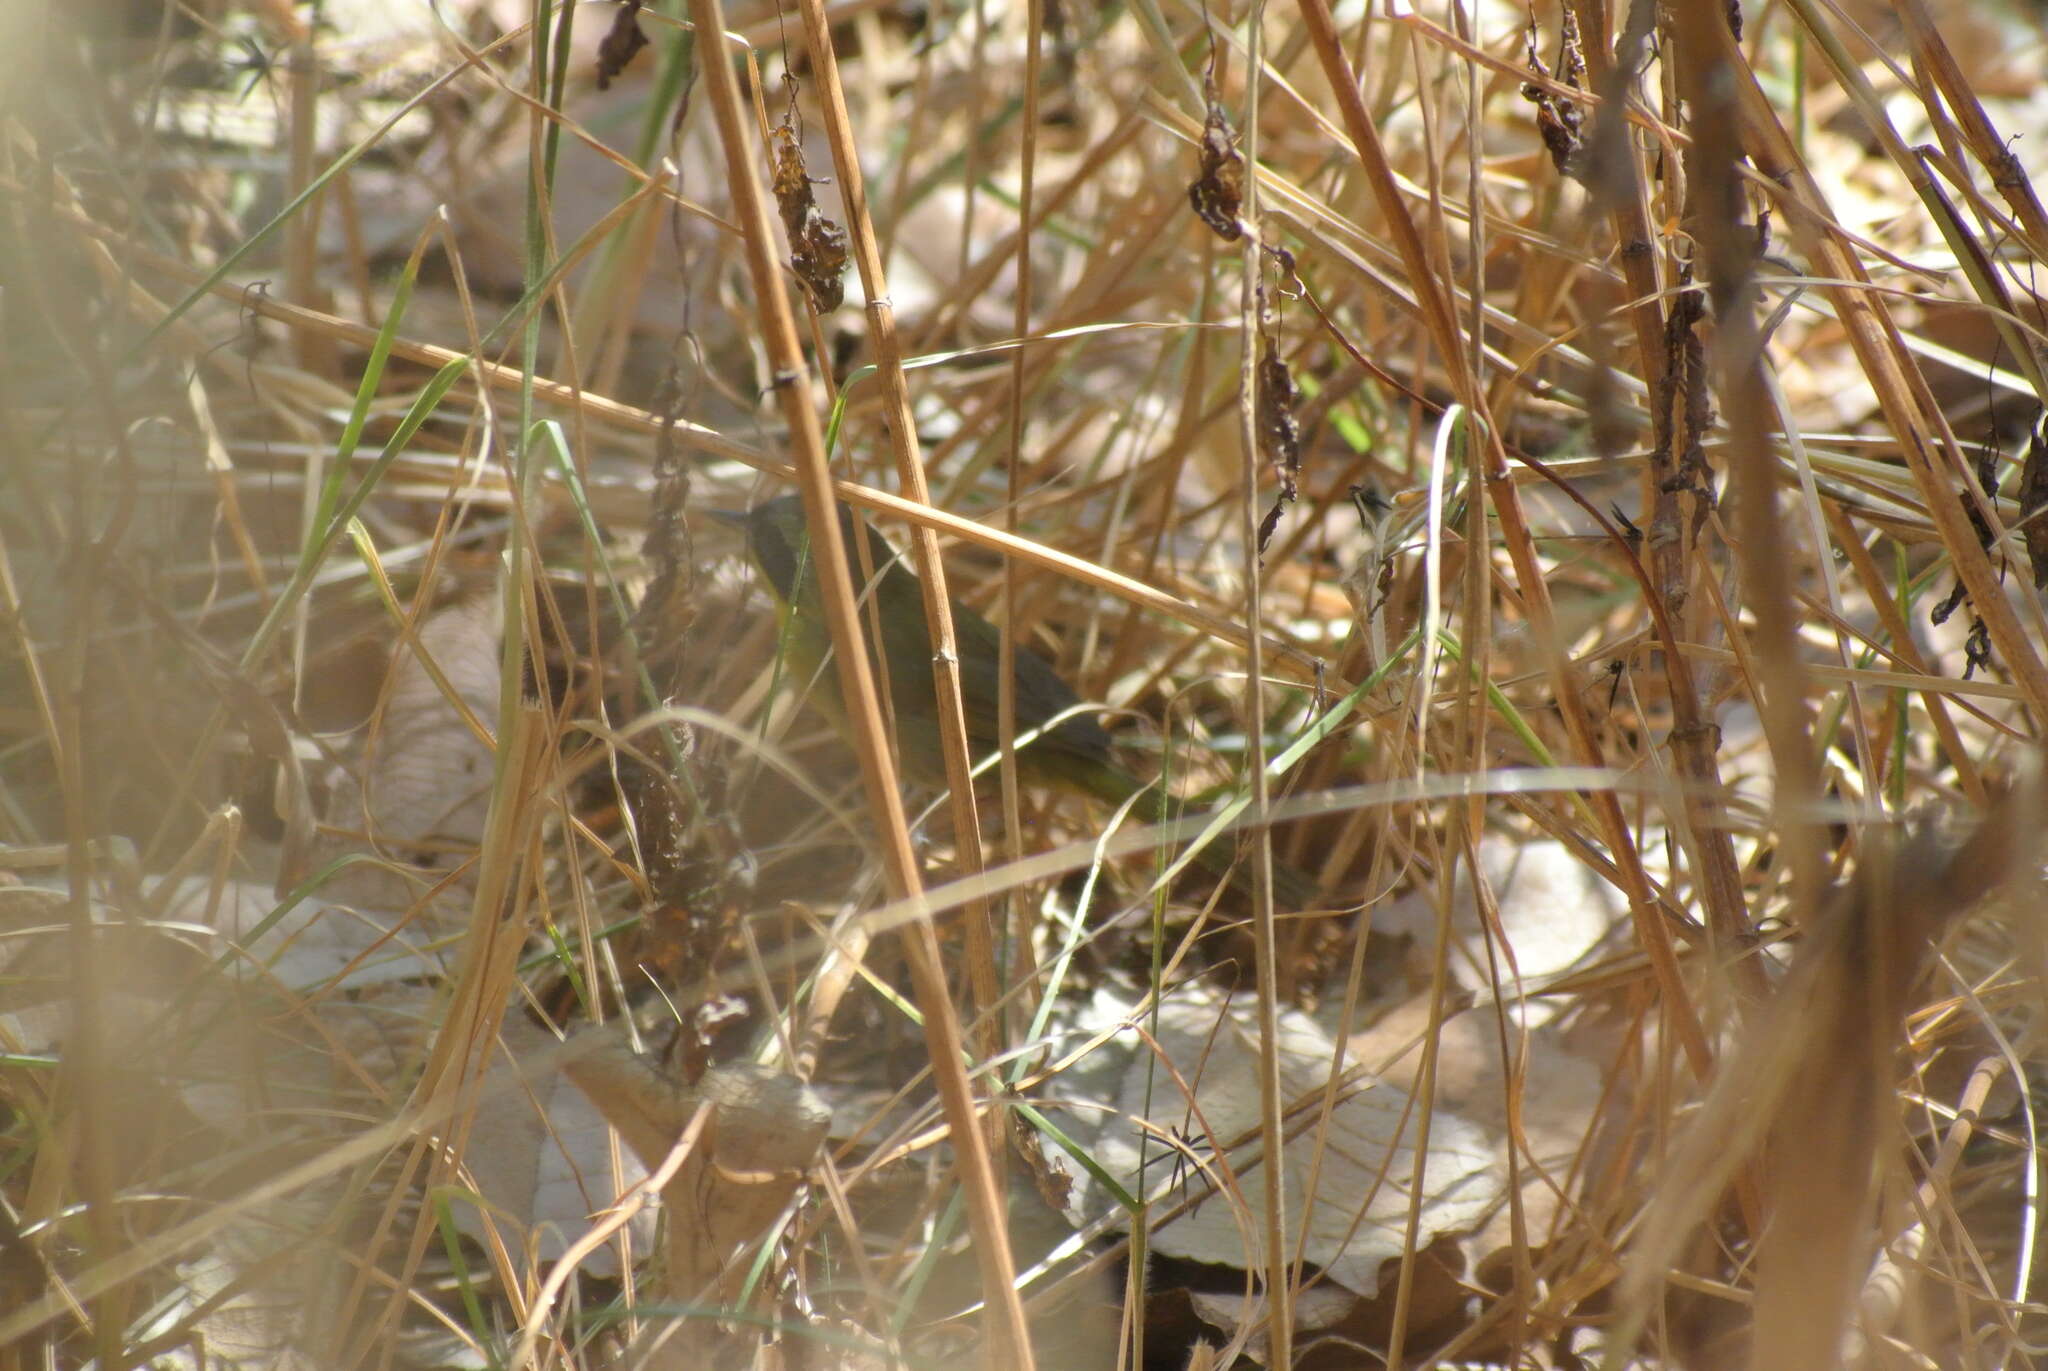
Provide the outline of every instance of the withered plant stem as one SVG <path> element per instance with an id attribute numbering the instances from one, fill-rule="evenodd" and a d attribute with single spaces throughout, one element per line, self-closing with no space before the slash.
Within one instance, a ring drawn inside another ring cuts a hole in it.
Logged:
<path id="1" fill-rule="evenodd" d="M 1590 82 L 1603 101 L 1590 122 L 1589 156 L 1595 169 L 1591 189 L 1595 206 L 1605 206 L 1630 296 L 1626 311 L 1635 341 L 1638 368 L 1654 404 L 1663 391 L 1666 327 L 1646 185 L 1627 132 L 1625 82 L 1646 46 L 1643 35 L 1631 33 L 1617 64 L 1608 42 L 1607 6 L 1595 0 L 1575 0 Z M 1677 648 L 1677 632 L 1662 588 L 1686 583 L 1681 540 L 1644 548 L 1654 580 L 1644 577 L 1644 596 L 1666 640 L 1663 667 L 1674 718 L 1669 744 L 1679 771 L 1688 783 L 1674 817 L 1686 828 L 1692 849 L 1700 854 L 1698 886 L 1710 929 L 1732 949 L 1751 928 L 1732 836 L 1711 811 L 1724 791 L 1713 730 L 1707 729 L 1692 664 Z M 1675 495 L 1663 493 L 1653 468 L 1645 477 L 1645 507 L 1658 509 L 1653 519 L 1677 518 Z M 1761 992 L 1761 969 L 1753 958 L 1744 958 L 1731 973 L 1751 996 Z M 1622 543 L 1621 550 L 1633 560 L 1634 552 Z"/>
<path id="2" fill-rule="evenodd" d="M 1250 639 L 1243 710 L 1250 803 L 1248 834 L 1253 881 L 1253 947 L 1259 1036 L 1257 1072 L 1261 1142 L 1268 1357 L 1276 1368 L 1293 1365 L 1294 1304 L 1294 1254 L 1287 1243 L 1285 1135 L 1279 1041 L 1280 957 L 1275 919 L 1273 853 L 1268 817 L 1271 803 L 1265 744 L 1266 722 L 1263 644 L 1257 630 L 1263 619 L 1263 578 L 1260 567 L 1259 474 L 1264 466 L 1260 433 L 1263 245 L 1259 225 L 1258 177 L 1246 177 L 1241 215 L 1244 226 L 1240 258 L 1239 419 L 1240 473 L 1238 535 L 1242 555 L 1245 617 L 1255 630 Z M 1263 73 L 1262 42 L 1265 13 L 1264 0 L 1255 0 L 1249 20 L 1243 146 L 1245 165 L 1256 169 L 1259 161 L 1259 107 Z M 1402 1313 L 1397 1308 L 1392 1359 L 1397 1366 Z M 1307 1215 L 1300 1226 L 1305 1240 Z"/>
<path id="3" fill-rule="evenodd" d="M 883 425 L 906 499 L 928 505 L 930 499 L 886 274 L 869 208 L 865 184 L 823 0 L 800 0 L 800 10 L 824 125 L 841 194 L 853 258 L 862 281 L 868 320 L 868 337 L 883 394 Z M 944 565 L 936 534 L 927 526 L 913 524 L 911 547 L 919 574 L 933 656 L 937 719 L 952 809 L 957 868 L 962 877 L 978 876 L 985 866 L 971 772 L 973 760 L 964 720 L 957 647 Z M 975 1034 L 977 1055 L 988 1061 L 1003 1050 L 1001 1016 L 995 1012 L 1002 994 L 988 901 L 978 896 L 963 907 L 968 974 L 979 1017 Z M 993 1156 L 1002 1157 L 1002 1115 L 992 1110 L 987 1124 Z"/>
<path id="4" fill-rule="evenodd" d="M 810 397 L 809 373 L 779 265 L 773 226 L 759 182 L 763 162 L 747 136 L 742 97 L 723 46 L 725 27 L 722 0 L 691 0 L 690 12 L 702 40 L 704 83 L 727 161 L 730 189 L 742 235 L 773 383 L 784 412 L 814 552 L 822 604 L 864 787 L 874 813 L 886 875 L 894 897 L 913 901 L 922 896 L 923 886 L 892 764 L 837 517 L 837 502 L 820 424 Z M 928 918 L 904 924 L 901 938 L 923 1020 L 928 1056 L 957 1161 L 987 1305 L 993 1315 L 990 1366 L 1028 1371 L 1033 1363 L 1005 1225 L 1006 1212 L 963 1063 L 960 1026 L 948 993 L 936 937 Z"/>
<path id="5" fill-rule="evenodd" d="M 1772 408 L 1763 380 L 1763 343 L 1755 308 L 1753 231 L 1746 225 L 1739 165 L 1743 157 L 1724 59 L 1710 31 L 1728 26 L 1725 14 L 1697 6 L 1676 20 L 1678 83 L 1692 117 L 1692 140 L 1685 157 L 1687 197 L 1701 245 L 1699 259 L 1717 322 L 1711 357 L 1725 422 L 1734 436 L 1728 448 L 1728 478 L 1737 530 L 1734 553 L 1746 608 L 1754 620 L 1753 653 L 1761 679 L 1756 682 L 1759 714 L 1772 758 L 1776 827 L 1792 876 L 1795 908 L 1813 909 L 1827 879 L 1817 810 L 1820 782 L 1791 598 L 1780 591 L 1791 553 L 1778 512 L 1778 463 L 1769 418 Z M 1732 615 L 1727 625 L 1731 640 L 1743 631 Z"/>
<path id="6" fill-rule="evenodd" d="M 1450 377 L 1450 389 L 1472 410 L 1486 454 L 1481 460 L 1487 490 L 1528 611 L 1535 640 L 1541 644 L 1552 677 L 1555 700 L 1575 752 L 1587 765 L 1605 765 L 1559 637 L 1544 578 L 1483 392 L 1472 375 L 1446 295 L 1405 206 L 1341 42 L 1327 0 L 1300 0 L 1301 12 L 1358 159 L 1409 274 L 1425 326 Z M 1633 926 L 1649 960 L 1666 1010 L 1693 1073 L 1702 1080 L 1711 1072 L 1712 1054 L 1688 989 L 1680 976 L 1671 937 L 1653 896 L 1624 813 L 1611 790 L 1599 789 L 1587 795 L 1622 877 Z"/>
<path id="7" fill-rule="evenodd" d="M 1782 222 L 1802 253 L 1813 261 L 1817 287 L 1828 295 L 1921 497 L 1975 612 L 1982 617 L 1993 647 L 2022 690 L 2037 729 L 2048 723 L 2048 671 L 2033 635 L 2023 625 L 1970 521 L 1964 504 L 1978 495 L 1966 460 L 1919 367 L 1906 348 L 1883 296 L 1870 288 L 1870 278 L 1831 211 L 1828 200 L 1778 119 L 1733 35 L 1722 24 L 1712 35 L 1732 82 L 1746 150 L 1783 212 Z M 1817 38 L 1831 37 L 1803 2 L 1791 6 Z M 2039 629 L 2040 606 L 2037 599 L 2029 605 Z"/>

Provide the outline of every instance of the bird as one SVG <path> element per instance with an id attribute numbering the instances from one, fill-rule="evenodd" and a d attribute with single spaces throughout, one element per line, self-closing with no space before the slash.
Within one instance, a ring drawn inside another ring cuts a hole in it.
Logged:
<path id="1" fill-rule="evenodd" d="M 879 534 L 840 503 L 840 527 L 855 591 L 872 594 L 877 613 L 863 617 L 871 638 L 879 632 L 901 766 L 911 780 L 937 788 L 946 784 L 929 634 L 921 582 Z M 1114 807 L 1133 801 L 1132 814 L 1150 824 L 1169 820 L 1177 807 L 1159 786 L 1143 781 L 1118 763 L 1109 733 L 1046 659 L 1020 642 L 1013 654 L 1016 735 L 1038 734 L 1016 752 L 1018 777 L 1023 785 L 1085 796 Z M 789 495 L 762 502 L 743 514 L 713 510 L 714 517 L 744 530 L 751 559 L 772 587 L 785 628 L 786 653 L 793 667 L 808 678 L 824 668 L 831 646 L 809 551 L 808 527 L 800 498 Z M 958 654 L 958 668 L 967 743 L 975 758 L 997 751 L 1002 630 L 980 614 L 955 600 L 950 603 Z M 1246 891 L 1249 877 L 1225 845 L 1211 843 L 1195 857 L 1203 867 Z M 1303 873 L 1275 863 L 1275 890 L 1282 902 L 1300 907 L 1315 899 L 1315 884 Z M 842 736 L 850 723 L 834 679 L 814 699 Z M 875 579 L 869 586 L 857 549 L 856 539 L 865 538 Z"/>

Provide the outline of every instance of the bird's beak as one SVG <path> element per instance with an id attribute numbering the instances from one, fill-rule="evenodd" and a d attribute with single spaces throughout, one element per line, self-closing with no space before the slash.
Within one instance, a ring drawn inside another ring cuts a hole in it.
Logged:
<path id="1" fill-rule="evenodd" d="M 711 508 L 701 508 L 698 512 L 717 521 L 731 526 L 745 528 L 749 522 L 749 517 L 746 512 Z"/>

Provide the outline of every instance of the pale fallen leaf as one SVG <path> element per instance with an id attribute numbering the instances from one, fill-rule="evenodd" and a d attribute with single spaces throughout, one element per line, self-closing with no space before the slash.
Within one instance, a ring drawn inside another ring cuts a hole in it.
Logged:
<path id="1" fill-rule="evenodd" d="M 1564 1187 L 1601 1107 L 1602 1083 L 1599 1067 L 1568 1049 L 1558 1025 L 1547 1025 L 1522 1035 L 1510 1023 L 1505 1037 L 1523 1070 L 1519 1088 L 1523 1222 L 1532 1246 L 1545 1243 L 1559 1214 Z M 1484 1005 L 1445 1017 L 1437 1026 L 1436 1109 L 1439 1118 L 1448 1114 L 1480 1129 L 1494 1144 L 1502 1186 L 1500 1202 L 1490 1208 L 1482 1225 L 1461 1241 L 1471 1269 L 1510 1245 L 1512 1214 L 1506 1202 L 1508 1119 L 1507 1077 L 1501 1057 L 1501 1032 Z M 1347 1059 L 1375 1072 L 1384 1085 L 1412 1091 L 1421 1065 L 1421 1041 L 1430 1024 L 1428 998 L 1419 996 L 1353 1037 Z"/>
<path id="2" fill-rule="evenodd" d="M 591 1218 L 648 1173 L 631 1147 L 618 1148 L 616 1167 L 606 1118 L 562 1069 L 563 1045 L 550 1033 L 515 1014 L 507 1015 L 498 1046 L 490 1053 L 463 1159 L 490 1218 L 468 1203 L 455 1203 L 450 1211 L 458 1231 L 482 1244 L 490 1223 L 513 1252 L 524 1251 L 530 1235 L 541 1259 L 552 1264 L 588 1229 Z M 395 1106 L 388 1086 L 414 1077 L 431 1043 L 443 1002 L 430 985 L 389 984 L 322 1001 L 317 1013 L 332 1042 L 341 1085 L 363 1099 L 362 1110 L 373 1115 Z M 633 1220 L 626 1231 L 636 1260 L 652 1250 L 656 1215 L 650 1210 Z M 590 1274 L 612 1277 L 621 1271 L 616 1242 L 590 1254 L 580 1265 Z"/>
<path id="3" fill-rule="evenodd" d="M 316 1371 L 320 1363 L 297 1346 L 309 1324 L 309 1306 L 340 1293 L 328 1282 L 322 1291 L 322 1266 L 332 1255 L 312 1245 L 225 1256 L 235 1245 L 234 1231 L 221 1234 L 198 1256 L 177 1266 L 180 1282 L 174 1294 L 138 1332 L 147 1340 L 179 1329 L 183 1337 L 149 1362 L 152 1371 Z M 235 1227 L 253 1231 L 256 1225 L 245 1222 Z"/>
<path id="4" fill-rule="evenodd" d="M 103 1082 L 120 1107 L 112 1157 L 120 1184 L 146 1190 L 166 1215 L 187 1196 L 224 1196 L 335 1133 L 338 1114 L 329 1086 L 326 1055 L 310 1022 L 273 986 L 222 974 L 220 937 L 211 929 L 173 920 L 139 920 L 94 900 L 88 959 L 93 991 L 80 996 L 69 903 L 60 892 L 16 887 L 0 901 L 0 1050 L 55 1057 L 78 1039 L 81 1014 L 96 1014 Z M 338 1294 L 334 1279 L 348 1264 L 335 1249 L 331 1217 L 339 1192 L 331 1178 L 240 1210 L 177 1265 L 179 1280 L 138 1322 L 136 1340 L 178 1336 L 151 1365 L 234 1368 L 238 1371 L 309 1371 L 318 1364 L 298 1350 L 309 1324 Z M 155 1171 L 168 1158 L 181 1159 L 174 1184 L 165 1185 Z"/>
<path id="5" fill-rule="evenodd" d="M 1513 951 L 1514 966 L 1525 987 L 1532 987 L 1573 967 L 1595 950 L 1626 912 L 1619 893 L 1560 842 L 1489 837 L 1479 844 L 1480 867 L 1497 901 L 1502 930 Z M 1457 986 L 1475 993 L 1491 994 L 1483 927 L 1468 872 L 1461 863 L 1454 884 L 1451 928 L 1456 943 L 1448 965 Z M 1432 891 L 1415 889 L 1373 910 L 1373 936 L 1411 936 L 1417 948 L 1434 948 L 1438 921 Z M 1532 1025 L 1547 1021 L 1564 1006 L 1534 998 L 1523 1003 L 1519 1010 Z M 1513 995 L 1515 982 L 1504 958 L 1498 968 L 1503 995 Z"/>
<path id="6" fill-rule="evenodd" d="M 1247 1269 L 1263 1268 L 1264 1183 L 1259 1173 L 1256 1019 L 1249 999 L 1230 1004 L 1217 990 L 1199 984 L 1172 991 L 1152 1017 L 1139 1016 L 1196 1096 L 1184 1099 L 1172 1076 L 1128 1028 L 1055 1080 L 1055 1093 L 1070 1106 L 1073 1136 L 1126 1190 L 1155 1198 L 1154 1212 L 1168 1214 L 1151 1233 L 1151 1249 L 1163 1255 Z M 1378 1292 L 1381 1262 L 1401 1254 L 1413 1191 L 1417 1120 L 1408 1095 L 1396 1086 L 1361 1078 L 1345 1082 L 1332 1115 L 1311 1205 L 1308 1200 L 1318 1106 L 1334 1059 L 1334 1042 L 1314 1020 L 1289 1009 L 1279 1014 L 1281 1081 L 1289 1118 L 1283 1172 L 1288 1240 L 1334 1280 L 1362 1295 Z M 1421 1178 L 1419 1243 L 1476 1227 L 1500 1200 L 1503 1188 L 1497 1139 L 1475 1124 L 1441 1109 L 1433 1119 Z M 1075 1027 L 1088 1035 L 1130 1019 L 1135 1006 L 1101 990 Z M 1083 1223 L 1109 1211 L 1110 1199 L 1092 1174 L 1078 1176 L 1069 1217 Z M 1184 1168 L 1189 1207 L 1182 1213 L 1169 1131 L 1191 1139 L 1210 1172 Z M 1220 1147 L 1235 1178 L 1235 1194 L 1213 1190 L 1223 1173 L 1212 1157 Z"/>
<path id="7" fill-rule="evenodd" d="M 1268 1365 L 1267 1309 L 1263 1295 L 1237 1292 L 1188 1291 L 1193 1311 L 1202 1321 L 1234 1341 L 1243 1336 L 1243 1354 L 1262 1365 Z M 1338 1324 L 1357 1305 L 1357 1297 L 1346 1288 L 1323 1282 L 1296 1291 L 1291 1301 L 1294 1327 L 1297 1333 L 1318 1331 Z"/>
<path id="8" fill-rule="evenodd" d="M 484 594 L 446 606 L 422 617 L 417 633 L 420 651 L 403 642 L 397 650 L 387 700 L 368 739 L 361 778 L 345 774 L 335 779 L 327 822 L 345 833 L 366 832 L 380 854 L 409 860 L 420 843 L 437 850 L 425 873 L 361 863 L 342 870 L 322 889 L 323 897 L 367 910 L 426 917 L 425 926 L 444 933 L 460 928 L 467 878 L 459 878 L 426 908 L 416 909 L 445 869 L 457 867 L 482 842 L 495 766 L 494 750 L 476 730 L 493 728 L 498 714 L 500 611 L 496 597 Z M 313 853 L 314 864 L 361 848 L 345 838 L 329 838 Z"/>
<path id="9" fill-rule="evenodd" d="M 270 1127 L 320 1114 L 329 1104 L 321 1058 L 304 1021 L 266 987 L 249 985 L 222 975 L 216 964 L 223 945 L 211 930 L 176 921 L 134 919 L 96 901 L 90 903 L 92 996 L 80 1001 L 68 907 L 56 892 L 14 889 L 0 915 L 0 1049 L 31 1054 L 56 1054 L 76 1035 L 78 1015 L 86 1009 L 97 1014 L 101 1048 L 109 1069 L 145 1084 L 152 1099 L 159 1090 L 175 1091 L 193 1119 L 234 1136 L 250 1117 L 262 1117 Z"/>
<path id="10" fill-rule="evenodd" d="M 280 912 L 281 903 L 268 882 L 230 881 L 218 887 L 207 877 L 187 876 L 170 891 L 164 907 L 168 918 L 208 924 L 254 963 L 263 966 L 284 985 L 298 991 L 324 987 L 355 989 L 409 979 L 436 978 L 451 972 L 454 948 L 433 943 L 404 919 L 404 909 L 357 908 L 314 896 Z"/>
<path id="11" fill-rule="evenodd" d="M 509 1016 L 490 1060 L 463 1161 L 498 1219 L 509 1217 L 533 1236 L 540 1256 L 551 1264 L 588 1228 L 590 1218 L 648 1175 L 645 1166 L 631 1147 L 619 1147 L 616 1167 L 608 1123 L 595 1105 L 560 1067 L 561 1045 L 549 1032 Z M 639 1257 L 650 1252 L 655 1230 L 656 1211 L 647 1208 L 628 1227 L 632 1251 Z M 616 1276 L 621 1268 L 618 1243 L 599 1248 L 582 1262 L 583 1269 L 597 1276 Z M 484 1217 L 467 1204 L 453 1209 L 458 1228 L 482 1242 Z M 527 1233 L 514 1233 L 509 1244 L 519 1251 Z"/>

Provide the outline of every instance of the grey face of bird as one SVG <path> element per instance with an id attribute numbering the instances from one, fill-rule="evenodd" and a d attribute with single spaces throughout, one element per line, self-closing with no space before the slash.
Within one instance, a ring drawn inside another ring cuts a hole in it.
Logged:
<path id="1" fill-rule="evenodd" d="M 794 603 L 800 573 L 808 574 L 808 563 L 812 553 L 801 498 L 786 496 L 762 503 L 744 515 L 711 510 L 712 517 L 746 529 L 753 556 L 783 601 Z M 856 552 L 855 537 L 865 533 L 872 565 L 878 574 L 893 562 L 895 554 L 875 531 L 858 522 L 844 504 L 837 506 L 842 541 L 846 547 L 850 573 L 857 588 L 867 583 Z"/>

